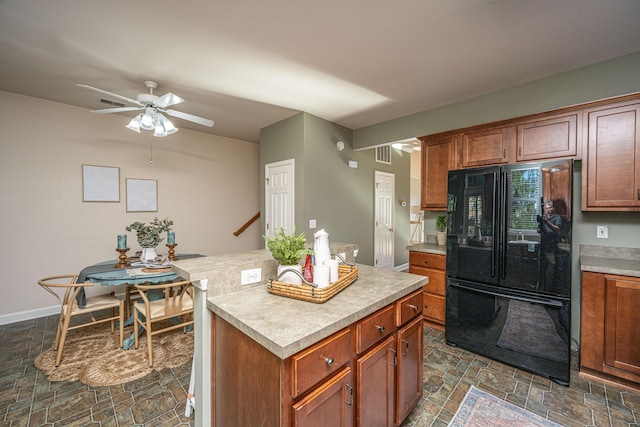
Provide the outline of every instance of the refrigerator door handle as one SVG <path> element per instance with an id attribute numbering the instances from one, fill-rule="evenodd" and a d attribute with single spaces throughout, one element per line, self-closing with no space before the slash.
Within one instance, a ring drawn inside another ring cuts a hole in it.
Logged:
<path id="1" fill-rule="evenodd" d="M 493 202 L 494 204 L 493 209 L 494 215 L 493 215 L 492 240 L 491 270 L 491 277 L 496 277 L 497 271 L 499 252 L 499 239 L 495 238 L 499 236 L 500 218 L 499 211 L 500 207 L 499 190 L 500 183 L 498 174 L 494 174 L 493 185 Z"/>
<path id="2" fill-rule="evenodd" d="M 447 285 L 471 291 L 493 296 L 504 297 L 515 299 L 535 304 L 537 304 L 559 308 L 563 308 L 563 303 L 559 300 L 549 299 L 542 297 L 524 296 L 501 291 L 495 291 L 467 285 L 456 281 L 449 281 Z"/>
<path id="3" fill-rule="evenodd" d="M 508 209 L 507 204 L 508 200 L 507 196 L 508 184 L 508 177 L 507 172 L 502 172 L 500 177 L 501 183 L 500 208 L 500 245 L 502 248 L 501 254 L 502 258 L 501 275 L 501 279 L 506 279 L 507 261 L 507 246 L 508 242 L 507 229 L 507 211 Z"/>

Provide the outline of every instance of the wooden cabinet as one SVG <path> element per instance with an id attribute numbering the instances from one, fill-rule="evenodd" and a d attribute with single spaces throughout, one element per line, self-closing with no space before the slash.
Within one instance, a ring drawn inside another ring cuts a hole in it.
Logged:
<path id="1" fill-rule="evenodd" d="M 214 316 L 212 323 L 212 425 L 216 427 L 261 425 L 286 427 L 293 426 L 299 427 L 352 426 L 357 422 L 360 426 L 399 426 L 422 396 L 422 332 L 421 303 L 422 289 L 419 289 L 289 357 L 282 359 L 220 317 Z"/>
<path id="2" fill-rule="evenodd" d="M 400 425 L 420 399 L 423 393 L 422 381 L 423 375 L 423 353 L 422 349 L 423 345 L 423 321 L 421 317 L 418 317 L 399 331 L 397 337 L 397 393 L 395 413 L 395 424 Z"/>
<path id="3" fill-rule="evenodd" d="M 582 307 L 580 373 L 619 383 L 640 390 L 640 328 L 640 312 L 637 308 L 640 304 L 640 278 L 613 275 L 598 273 L 584 272 L 582 276 Z"/>
<path id="4" fill-rule="evenodd" d="M 353 386 L 352 373 L 349 368 L 345 368 L 337 375 L 316 390 L 300 401 L 293 405 L 293 421 L 292 425 L 295 427 L 323 427 L 327 426 L 348 427 L 353 426 Z"/>
<path id="5" fill-rule="evenodd" d="M 446 210 L 447 206 L 448 175 L 447 172 L 456 168 L 456 154 L 459 135 L 425 138 L 421 140 L 421 210 Z"/>
<path id="6" fill-rule="evenodd" d="M 356 323 L 356 347 L 358 355 L 356 366 L 356 425 L 360 427 L 379 426 L 399 426 L 422 396 L 422 319 L 420 315 L 420 307 L 416 305 L 420 300 L 422 291 L 418 291 Z M 389 308 L 393 308 L 393 320 L 389 326 Z M 371 339 L 377 335 L 377 340 Z"/>
<path id="7" fill-rule="evenodd" d="M 580 115 L 577 111 L 568 114 L 545 116 L 519 123 L 516 128 L 517 133 L 516 140 L 517 151 L 516 156 L 516 161 L 530 161 L 566 157 L 578 157 L 578 138 Z"/>
<path id="8" fill-rule="evenodd" d="M 515 127 L 511 126 L 504 127 L 471 129 L 464 132 L 460 140 L 460 166 L 464 168 L 501 164 L 508 163 L 512 154 L 511 142 L 514 140 Z"/>
<path id="9" fill-rule="evenodd" d="M 607 210 L 640 211 L 640 103 L 630 103 L 613 106 L 605 106 L 585 111 L 585 117 L 587 132 L 585 151 L 583 157 L 582 210 Z"/>
<path id="10" fill-rule="evenodd" d="M 409 273 L 418 274 L 429 277 L 429 282 L 423 288 L 423 306 L 422 313 L 425 321 L 428 325 L 442 330 L 445 324 L 445 310 L 446 302 L 445 298 L 446 282 L 446 259 L 445 255 L 427 253 L 415 251 L 410 251 L 409 258 Z"/>

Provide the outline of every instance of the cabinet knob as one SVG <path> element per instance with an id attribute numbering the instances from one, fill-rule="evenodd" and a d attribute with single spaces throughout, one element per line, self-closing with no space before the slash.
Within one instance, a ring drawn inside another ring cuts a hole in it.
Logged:
<path id="1" fill-rule="evenodd" d="M 332 366 L 334 362 L 334 360 L 333 358 L 329 358 L 322 356 L 325 361 L 325 362 L 327 365 L 328 366 Z"/>
<path id="2" fill-rule="evenodd" d="M 375 325 L 376 328 L 378 329 L 380 333 L 384 333 L 385 329 L 384 326 Z"/>
<path id="3" fill-rule="evenodd" d="M 425 264 L 428 264 L 429 262 L 428 258 L 427 260 L 426 258 L 424 261 Z"/>

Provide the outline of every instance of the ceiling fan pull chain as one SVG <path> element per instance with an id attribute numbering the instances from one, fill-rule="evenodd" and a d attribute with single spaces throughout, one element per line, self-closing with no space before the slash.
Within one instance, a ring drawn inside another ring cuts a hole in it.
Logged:
<path id="1" fill-rule="evenodd" d="M 150 139 L 150 164 L 153 164 L 153 153 L 152 142 Z"/>

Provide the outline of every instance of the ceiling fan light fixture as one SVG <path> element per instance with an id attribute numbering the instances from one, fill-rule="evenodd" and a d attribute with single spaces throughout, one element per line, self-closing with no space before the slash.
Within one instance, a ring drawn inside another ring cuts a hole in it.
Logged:
<path id="1" fill-rule="evenodd" d="M 154 128 L 154 119 L 155 113 L 152 108 L 148 107 L 146 111 L 142 116 L 140 120 L 140 125 L 142 129 L 149 130 L 153 130 Z"/>
<path id="2" fill-rule="evenodd" d="M 139 115 L 133 118 L 126 127 L 130 129 L 139 133 L 140 133 L 140 122 L 143 115 L 139 113 Z"/>

